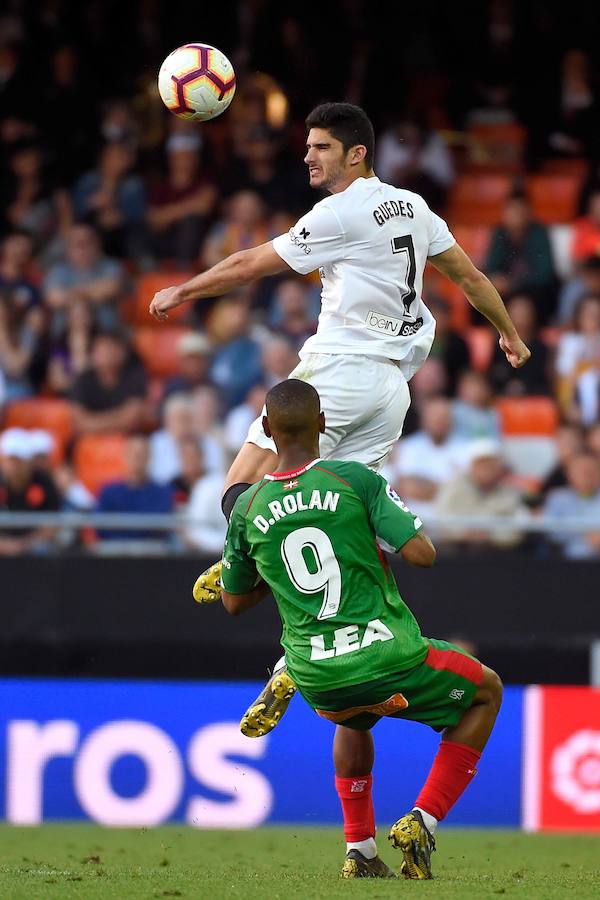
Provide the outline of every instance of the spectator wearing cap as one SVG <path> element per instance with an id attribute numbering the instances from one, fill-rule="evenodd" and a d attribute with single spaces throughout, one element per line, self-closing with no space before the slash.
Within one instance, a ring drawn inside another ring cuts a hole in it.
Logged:
<path id="1" fill-rule="evenodd" d="M 501 223 L 493 232 L 484 269 L 501 294 L 523 291 L 535 296 L 541 319 L 546 320 L 553 311 L 556 280 L 551 246 L 548 232 L 545 226 L 534 220 L 529 202 L 523 194 L 514 194 L 505 204 Z"/>
<path id="2" fill-rule="evenodd" d="M 551 389 L 550 362 L 548 346 L 541 340 L 537 323 L 537 310 L 533 300 L 528 294 L 516 294 L 507 301 L 506 305 L 512 320 L 518 332 L 531 351 L 531 357 L 527 365 L 518 369 L 514 369 L 506 364 L 506 357 L 496 340 L 489 371 L 489 377 L 496 392 L 506 396 L 547 395 Z"/>
<path id="3" fill-rule="evenodd" d="M 97 507 L 99 512 L 128 513 L 137 513 L 147 515 L 168 513 L 172 511 L 173 503 L 173 491 L 169 485 L 160 485 L 153 481 L 149 475 L 149 441 L 144 435 L 136 434 L 129 436 L 125 449 L 125 479 L 107 483 L 100 491 Z M 133 540 L 142 540 L 156 538 L 157 532 L 139 530 L 102 532 L 100 536 L 104 539 Z"/>
<path id="4" fill-rule="evenodd" d="M 88 433 L 119 432 L 130 433 L 144 427 L 147 421 L 146 394 L 146 377 L 143 369 L 129 359 L 129 349 L 126 337 L 120 332 L 105 331 L 97 334 L 92 343 L 90 367 L 76 378 L 71 394 L 75 428 L 79 434 Z"/>
<path id="5" fill-rule="evenodd" d="M 12 428 L 5 431 L 0 438 L 0 511 L 19 512 L 54 512 L 60 508 L 60 497 L 50 474 L 36 467 L 33 460 L 35 448 L 27 431 L 19 428 Z M 46 526 L 31 528 L 18 528 L 0 529 L 0 556 L 11 556 L 29 553 L 43 553 L 49 550 L 55 538 L 55 529 Z"/>
<path id="6" fill-rule="evenodd" d="M 51 267 L 45 280 L 44 289 L 46 301 L 52 312 L 50 329 L 52 340 L 58 340 L 67 330 L 67 311 L 71 305 L 81 303 L 88 305 L 92 311 L 95 324 L 103 328 L 115 327 L 119 322 L 118 302 L 122 298 L 125 286 L 124 271 L 119 261 L 108 257 L 103 254 L 97 233 L 89 224 L 75 224 L 67 233 L 65 259 Z"/>
<path id="7" fill-rule="evenodd" d="M 495 441 L 488 439 L 474 441 L 467 451 L 468 466 L 465 472 L 458 473 L 440 489 L 435 505 L 435 512 L 441 516 L 485 516 L 518 519 L 528 515 L 519 492 L 505 482 L 507 472 L 500 445 Z M 522 539 L 522 534 L 516 529 L 512 531 L 463 528 L 459 526 L 443 527 L 443 540 L 466 547 L 483 547 L 509 548 L 516 546 Z"/>
<path id="8" fill-rule="evenodd" d="M 27 233 L 13 232 L 5 238 L 0 253 L 0 370 L 3 374 L 8 401 L 29 395 L 42 382 L 44 369 L 43 338 L 45 326 L 45 316 L 42 308 L 40 291 L 30 276 L 32 257 L 32 239 Z"/>
<path id="9" fill-rule="evenodd" d="M 163 396 L 165 400 L 173 394 L 190 392 L 199 387 L 211 384 L 209 373 L 211 361 L 211 346 L 207 337 L 199 332 L 191 332 L 182 336 L 177 345 L 177 372 L 166 381 Z"/>
<path id="10" fill-rule="evenodd" d="M 147 219 L 150 227 L 153 252 L 159 259 L 170 258 L 187 267 L 197 256 L 208 219 L 213 210 L 216 198 L 215 186 L 205 172 L 199 169 L 201 142 L 196 132 L 174 132 L 167 140 L 167 176 L 150 189 Z"/>
<path id="11" fill-rule="evenodd" d="M 575 518 L 589 520 L 590 528 L 588 532 L 556 533 L 552 534 L 552 541 L 559 546 L 564 556 L 569 559 L 586 559 L 600 556 L 600 461 L 592 452 L 586 451 L 572 456 L 565 465 L 567 485 L 550 491 L 543 508 L 544 516 L 556 519 Z"/>

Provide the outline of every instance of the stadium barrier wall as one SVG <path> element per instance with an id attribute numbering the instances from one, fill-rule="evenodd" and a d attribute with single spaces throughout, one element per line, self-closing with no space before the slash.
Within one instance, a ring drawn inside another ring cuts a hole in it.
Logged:
<path id="1" fill-rule="evenodd" d="M 331 752 L 333 729 L 297 697 L 277 729 L 267 737 L 251 740 L 239 733 L 239 718 L 262 685 L 255 683 L 221 683 L 0 679 L 0 769 L 6 776 L 0 781 L 0 817 L 13 824 L 34 825 L 50 820 L 88 819 L 109 826 L 152 826 L 173 820 L 204 828 L 246 828 L 268 823 L 340 824 L 339 802 L 334 791 Z M 600 830 L 600 690 L 589 687 L 507 687 L 501 713 L 473 784 L 447 819 L 449 826 L 524 827 L 529 830 Z M 431 729 L 409 722 L 383 720 L 376 728 L 375 804 L 379 823 L 390 823 L 412 804 L 428 772 L 439 738 Z"/>

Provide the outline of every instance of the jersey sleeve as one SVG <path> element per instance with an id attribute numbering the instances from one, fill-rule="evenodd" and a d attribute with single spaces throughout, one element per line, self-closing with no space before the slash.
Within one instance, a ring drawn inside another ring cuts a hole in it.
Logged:
<path id="1" fill-rule="evenodd" d="M 331 208 L 324 206 L 315 208 L 305 215 L 288 232 L 273 239 L 272 244 L 278 255 L 297 273 L 305 275 L 325 265 L 329 265 L 343 258 L 345 246 L 345 232 L 337 215 Z"/>
<path id="2" fill-rule="evenodd" d="M 396 553 L 409 540 L 414 537 L 422 527 L 422 523 L 419 517 L 413 514 L 407 507 L 384 477 L 365 468 L 361 481 L 363 498 L 370 522 L 377 536 L 390 548 Z"/>
<path id="3" fill-rule="evenodd" d="M 429 247 L 427 255 L 430 257 L 435 256 L 451 248 L 456 242 L 454 237 L 450 231 L 447 224 L 443 219 L 428 208 L 429 220 Z"/>
<path id="4" fill-rule="evenodd" d="M 239 509 L 239 497 L 232 513 L 224 545 L 222 572 L 221 579 L 224 590 L 233 594 L 242 594 L 250 592 L 256 585 L 258 578 L 256 566 L 249 554 L 249 550 L 245 534 L 245 520 Z"/>

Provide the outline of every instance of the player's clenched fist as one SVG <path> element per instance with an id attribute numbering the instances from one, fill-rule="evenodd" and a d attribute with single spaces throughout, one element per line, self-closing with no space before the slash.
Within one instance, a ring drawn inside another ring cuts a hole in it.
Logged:
<path id="1" fill-rule="evenodd" d="M 531 352 L 523 341 L 518 337 L 512 338 L 500 337 L 499 342 L 500 347 L 505 354 L 510 365 L 515 368 L 520 368 L 528 361 L 531 356 Z"/>
<path id="2" fill-rule="evenodd" d="M 193 587 L 193 596 L 196 602 L 203 604 L 212 603 L 218 601 L 221 597 L 221 574 L 222 562 L 220 561 L 212 566 L 198 577 Z"/>
<path id="3" fill-rule="evenodd" d="M 168 310 L 174 308 L 182 303 L 178 286 L 173 286 L 158 291 L 154 296 L 149 307 L 149 311 L 151 315 L 160 321 L 168 318 Z"/>

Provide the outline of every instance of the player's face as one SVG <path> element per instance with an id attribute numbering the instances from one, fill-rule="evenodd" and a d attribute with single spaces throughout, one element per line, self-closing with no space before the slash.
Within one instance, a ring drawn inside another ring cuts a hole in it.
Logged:
<path id="1" fill-rule="evenodd" d="M 303 161 L 308 165 L 310 186 L 314 188 L 328 189 L 346 177 L 348 168 L 347 155 L 341 142 L 330 134 L 329 130 L 318 128 L 311 128 L 307 140 L 307 152 Z"/>

